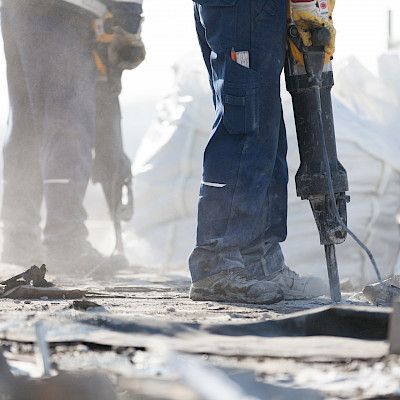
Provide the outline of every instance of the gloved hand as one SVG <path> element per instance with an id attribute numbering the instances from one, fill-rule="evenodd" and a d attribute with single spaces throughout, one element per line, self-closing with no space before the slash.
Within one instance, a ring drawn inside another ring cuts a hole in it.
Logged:
<path id="1" fill-rule="evenodd" d="M 119 26 L 114 26 L 113 29 L 114 32 L 112 40 L 108 48 L 108 55 L 109 61 L 112 65 L 116 66 L 121 70 L 128 69 L 130 70 L 135 68 L 141 64 L 144 60 L 146 55 L 145 47 L 141 38 L 140 33 L 129 33 Z"/>
<path id="2" fill-rule="evenodd" d="M 312 30 L 324 27 L 328 29 L 331 35 L 331 40 L 325 50 L 327 54 L 331 57 L 333 56 L 335 49 L 335 41 L 336 31 L 333 25 L 332 14 L 335 4 L 335 0 L 290 0 L 291 14 L 300 36 L 304 45 L 308 47 L 312 45 L 311 32 Z"/>

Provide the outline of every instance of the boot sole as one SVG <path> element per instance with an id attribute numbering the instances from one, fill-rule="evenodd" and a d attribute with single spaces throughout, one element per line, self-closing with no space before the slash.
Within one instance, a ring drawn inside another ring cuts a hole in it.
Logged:
<path id="1" fill-rule="evenodd" d="M 264 299 L 263 301 L 255 299 L 251 300 L 244 298 L 240 298 L 242 299 L 231 297 L 226 294 L 213 292 L 213 291 L 201 289 L 197 289 L 192 287 L 189 294 L 189 298 L 194 301 L 211 301 L 231 303 L 252 304 L 267 305 L 271 304 L 275 304 L 283 300 L 284 296 L 281 294 L 270 299 Z"/>

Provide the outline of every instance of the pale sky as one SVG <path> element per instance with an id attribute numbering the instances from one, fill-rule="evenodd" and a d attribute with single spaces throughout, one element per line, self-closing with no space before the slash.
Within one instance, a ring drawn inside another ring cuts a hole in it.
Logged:
<path id="1" fill-rule="evenodd" d="M 137 70 L 124 74 L 124 90 L 121 98 L 123 108 L 128 104 L 143 102 L 141 114 L 146 121 L 141 127 L 147 127 L 154 115 L 154 105 L 168 89 L 172 81 L 171 65 L 193 49 L 197 49 L 192 12 L 192 0 L 144 0 L 145 21 L 143 31 L 144 40 L 147 47 L 148 58 Z M 376 57 L 387 49 L 387 13 L 389 8 L 396 11 L 398 31 L 400 39 L 400 0 L 337 0 L 334 18 L 338 33 L 337 42 L 336 63 L 351 55 L 358 57 L 362 63 L 374 71 Z M 4 125 L 8 111 L 8 106 L 5 76 L 4 56 L 1 48 L 0 55 L 0 128 Z"/>

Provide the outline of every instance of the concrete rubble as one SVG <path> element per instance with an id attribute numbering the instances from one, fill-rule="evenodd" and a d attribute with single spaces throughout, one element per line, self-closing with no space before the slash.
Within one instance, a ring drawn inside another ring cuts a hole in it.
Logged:
<path id="1" fill-rule="evenodd" d="M 391 323 L 392 307 L 373 307 L 362 294 L 346 298 L 341 305 L 333 306 L 327 297 L 308 301 L 284 302 L 269 306 L 259 306 L 206 302 L 194 303 L 187 298 L 189 281 L 183 274 L 156 275 L 144 269 L 122 272 L 115 280 L 104 283 L 91 281 L 79 284 L 50 277 L 60 290 L 74 290 L 82 293 L 79 299 L 54 298 L 1 298 L 0 306 L 0 399 L 151 399 L 167 400 L 236 399 L 400 399 L 400 356 L 390 353 L 391 346 L 387 340 L 390 331 L 397 330 Z M 4 271 L 0 268 L 0 278 L 5 280 Z"/>
<path id="2" fill-rule="evenodd" d="M 396 298 L 400 297 L 400 275 L 395 275 L 390 278 L 378 283 L 368 285 L 364 288 L 363 293 L 366 298 L 373 304 L 380 306 L 391 306 L 393 302 Z"/>

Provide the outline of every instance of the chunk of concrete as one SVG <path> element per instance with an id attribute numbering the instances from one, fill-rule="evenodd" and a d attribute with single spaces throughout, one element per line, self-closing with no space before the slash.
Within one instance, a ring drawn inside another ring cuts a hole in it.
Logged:
<path id="1" fill-rule="evenodd" d="M 380 306 L 391 306 L 394 300 L 398 297 L 400 297 L 400 275 L 396 275 L 386 280 L 373 284 L 368 285 L 364 288 L 363 293 L 366 298 L 373 304 Z"/>

